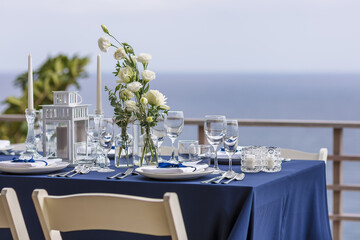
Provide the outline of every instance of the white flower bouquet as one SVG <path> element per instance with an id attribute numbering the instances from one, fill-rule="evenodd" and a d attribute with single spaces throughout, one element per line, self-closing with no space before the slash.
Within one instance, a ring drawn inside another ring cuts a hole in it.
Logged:
<path id="1" fill-rule="evenodd" d="M 132 120 L 137 119 L 144 131 L 144 142 L 142 154 L 140 160 L 141 165 L 149 152 L 150 159 L 147 159 L 147 163 L 157 162 L 157 156 L 156 147 L 151 138 L 151 128 L 156 126 L 158 118 L 163 116 L 169 111 L 170 107 L 166 105 L 166 97 L 159 91 L 150 89 L 150 82 L 156 78 L 156 74 L 152 71 L 148 69 L 149 62 L 152 58 L 151 54 L 141 53 L 136 56 L 134 50 L 129 44 L 120 42 L 110 33 L 105 25 L 101 25 L 103 32 L 116 41 L 114 45 L 105 35 L 98 40 L 98 44 L 101 51 L 106 52 L 112 47 L 116 49 L 113 56 L 117 61 L 114 74 L 118 78 L 116 87 L 113 90 L 105 87 L 109 94 L 109 100 L 114 109 L 114 114 L 118 125 L 122 130 L 122 136 L 127 137 L 126 130 L 128 125 Z M 140 73 L 137 62 L 141 62 L 144 70 Z M 122 139 L 125 141 L 128 139 Z"/>

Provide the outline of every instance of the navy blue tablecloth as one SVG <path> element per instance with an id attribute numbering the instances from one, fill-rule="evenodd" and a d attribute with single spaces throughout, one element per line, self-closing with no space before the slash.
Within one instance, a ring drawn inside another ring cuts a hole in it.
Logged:
<path id="1" fill-rule="evenodd" d="M 32 191 L 36 188 L 46 189 L 50 195 L 57 195 L 92 192 L 97 192 L 127 194 L 147 197 L 162 198 L 165 192 L 176 192 L 179 198 L 188 238 L 196 240 L 227 239 L 272 239 L 311 240 L 332 239 L 329 225 L 325 173 L 325 164 L 321 161 L 292 161 L 283 163 L 281 172 L 275 173 L 265 173 L 247 174 L 243 181 L 233 182 L 227 185 L 201 184 L 200 180 L 212 178 L 213 174 L 199 179 L 184 181 L 165 181 L 148 179 L 142 176 L 130 176 L 122 180 L 109 180 L 105 178 L 115 173 L 100 173 L 92 172 L 86 175 L 78 175 L 72 178 L 56 178 L 45 175 L 16 175 L 0 173 L 0 188 L 7 187 L 13 187 L 17 193 L 31 239 L 44 239 L 31 198 Z M 80 232 L 62 233 L 63 239 L 159 239 L 141 235 L 108 231 L 88 231 Z M 11 239 L 10 231 L 6 229 L 0 229 L 0 239 Z M 241 166 L 236 166 L 234 170 L 239 171 Z M 219 166 L 225 170 L 228 166 Z M 124 169 L 117 169 L 116 171 L 124 171 Z M 160 239 L 169 239 L 167 236 Z M 3 161 L 6 157 L 0 157 Z"/>

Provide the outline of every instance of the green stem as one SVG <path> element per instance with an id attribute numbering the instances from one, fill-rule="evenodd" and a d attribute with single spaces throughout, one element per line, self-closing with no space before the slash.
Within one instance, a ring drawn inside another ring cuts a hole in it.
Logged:
<path id="1" fill-rule="evenodd" d="M 116 42 L 120 44 L 120 46 L 122 46 L 123 48 L 123 46 L 114 36 L 109 33 L 108 34 L 109 36 L 113 38 Z"/>

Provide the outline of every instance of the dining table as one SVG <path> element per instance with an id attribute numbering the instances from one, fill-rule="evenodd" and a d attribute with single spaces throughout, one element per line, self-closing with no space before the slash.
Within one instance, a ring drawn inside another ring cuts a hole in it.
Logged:
<path id="1" fill-rule="evenodd" d="M 85 174 L 79 174 L 73 177 L 49 177 L 48 173 L 40 174 L 15 174 L 0 172 L 0 189 L 4 187 L 13 187 L 17 193 L 27 228 L 31 239 L 40 240 L 44 238 L 31 196 L 34 189 L 46 189 L 50 195 L 63 195 L 81 193 L 107 193 L 124 194 L 154 198 L 162 198 L 165 192 L 175 192 L 178 196 L 188 238 L 192 240 L 252 239 L 257 240 L 272 239 L 311 240 L 332 239 L 329 221 L 327 199 L 325 161 L 292 160 L 287 162 L 283 162 L 281 171 L 274 173 L 261 172 L 257 173 L 245 173 L 245 178 L 241 181 L 234 181 L 228 184 L 204 184 L 200 182 L 215 177 L 211 174 L 190 180 L 176 179 L 153 179 L 140 175 L 131 175 L 120 180 L 106 178 L 120 172 L 124 172 L 127 168 L 114 168 L 115 172 L 106 173 L 92 172 Z M 63 239 L 168 239 L 171 237 L 162 237 L 148 236 L 132 233 L 96 230 L 87 230 L 62 233 Z M 0 229 L 0 239 L 11 239 L 10 229 Z M 240 172 L 240 166 L 236 165 L 232 167 L 236 172 Z M 220 169 L 227 171 L 228 165 L 220 165 Z M 0 156 L 0 160 L 8 160 L 10 156 Z M 58 172 L 70 171 L 72 167 L 68 167 Z M 119 216 L 119 218 L 126 218 L 126 216 Z"/>

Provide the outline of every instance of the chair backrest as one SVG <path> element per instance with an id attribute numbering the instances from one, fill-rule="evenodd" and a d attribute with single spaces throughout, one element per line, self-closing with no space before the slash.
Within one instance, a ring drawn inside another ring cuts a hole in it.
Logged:
<path id="1" fill-rule="evenodd" d="M 13 239 L 18 240 L 25 240 L 29 239 L 28 231 L 27 230 L 21 209 L 19 203 L 15 190 L 11 188 L 2 188 L 0 196 L 0 228 L 10 228 Z"/>
<path id="2" fill-rule="evenodd" d="M 157 199 L 125 195 L 118 194 L 92 193 L 57 196 L 50 196 L 44 189 L 34 189 L 32 196 L 37 213 L 46 239 L 61 239 L 60 232 L 84 230 L 108 230 L 121 231 L 159 236 L 170 236 L 174 239 L 187 239 L 185 227 L 178 198 L 176 193 L 165 193 L 163 199 Z"/>
<path id="3" fill-rule="evenodd" d="M 319 152 L 320 153 L 309 153 L 296 150 L 290 149 L 281 148 L 281 156 L 284 158 L 289 158 L 295 160 L 320 160 L 325 161 L 326 164 L 328 153 L 328 149 L 326 148 L 321 148 Z"/>

